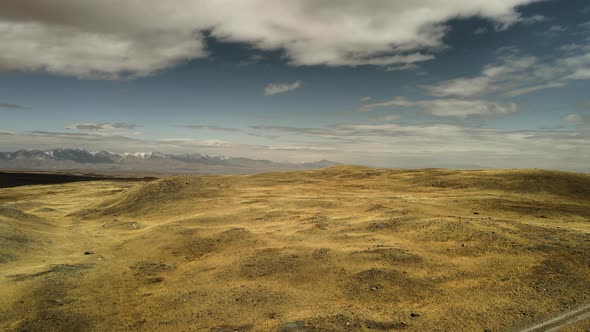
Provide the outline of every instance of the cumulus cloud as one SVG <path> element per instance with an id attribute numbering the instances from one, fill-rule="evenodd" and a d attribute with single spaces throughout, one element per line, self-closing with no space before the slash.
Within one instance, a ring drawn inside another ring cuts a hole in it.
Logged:
<path id="1" fill-rule="evenodd" d="M 378 109 L 388 108 L 399 109 L 417 109 L 423 112 L 439 117 L 451 117 L 464 118 L 469 116 L 478 115 L 510 114 L 517 111 L 517 105 L 514 103 L 500 103 L 483 100 L 442 99 L 422 100 L 409 100 L 403 97 L 399 97 L 387 101 L 363 105 L 360 110 L 366 112 Z"/>
<path id="2" fill-rule="evenodd" d="M 22 0 L 0 2 L 0 44 L 4 45 L 0 58 L 0 69 L 26 71 L 40 70 L 85 78 L 112 78 L 144 76 L 184 61 L 207 56 L 204 33 L 219 40 L 245 43 L 260 50 L 283 50 L 289 62 L 294 65 L 319 65 L 340 66 L 410 64 L 433 59 L 432 52 L 444 46 L 443 39 L 447 31 L 444 23 L 452 18 L 477 16 L 491 20 L 494 24 L 505 27 L 523 20 L 514 8 L 536 0 L 465 0 L 441 1 L 437 0 L 401 1 L 379 0 L 364 2 L 353 0 L 303 0 L 299 1 L 275 0 L 181 0 L 170 2 L 152 0 L 123 2 L 115 0 L 91 1 L 82 2 L 71 0 Z"/>
<path id="3" fill-rule="evenodd" d="M 110 17 L 114 22 L 114 27 L 108 27 L 109 17 L 104 16 L 104 26 L 97 22 L 83 22 L 91 13 L 87 14 L 74 22 L 55 22 L 34 21 L 43 17 L 24 17 L 22 21 L 0 21 L 0 42 L 3 46 L 3 51 L 0 55 L 0 70 L 35 71 L 43 70 L 52 73 L 68 75 L 91 79 L 115 79 L 128 76 L 135 77 L 145 76 L 188 59 L 206 56 L 200 34 L 194 33 L 189 26 L 157 26 L 165 24 L 155 17 L 143 26 L 135 20 L 130 21 L 128 25 L 116 21 L 125 19 L 121 17 Z M 4 2 L 0 7 L 0 12 L 6 7 Z M 138 11 L 139 16 L 144 11 Z M 23 21 L 27 18 L 33 21 Z"/>
<path id="4" fill-rule="evenodd" d="M 85 131 L 105 131 L 126 130 L 130 130 L 139 127 L 139 125 L 130 123 L 79 123 L 75 124 L 72 124 L 66 127 L 68 129 L 75 129 Z"/>
<path id="5" fill-rule="evenodd" d="M 301 81 L 296 81 L 292 83 L 272 83 L 267 85 L 264 89 L 264 95 L 269 96 L 270 96 L 287 92 L 296 90 L 297 89 L 302 85 Z"/>
<path id="6" fill-rule="evenodd" d="M 590 80 L 590 45 L 569 43 L 558 48 L 563 52 L 559 57 L 542 61 L 535 56 L 521 55 L 517 49 L 510 47 L 501 48 L 497 53 L 498 57 L 497 62 L 485 66 L 479 76 L 461 77 L 436 83 L 424 87 L 428 94 L 438 97 L 481 98 L 485 96 L 496 95 L 502 95 L 510 97 L 514 97 L 546 89 L 563 87 L 573 80 Z"/>

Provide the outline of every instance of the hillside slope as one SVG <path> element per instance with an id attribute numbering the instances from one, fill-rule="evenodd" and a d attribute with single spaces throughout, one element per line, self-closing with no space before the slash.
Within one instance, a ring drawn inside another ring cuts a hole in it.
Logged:
<path id="1" fill-rule="evenodd" d="M 274 331 L 381 330 L 512 331 L 590 302 L 590 175 L 537 170 L 465 171 L 439 170 L 390 170 L 340 165 L 320 170 L 233 176 L 173 176 L 147 183 L 102 181 L 0 189 L 0 226 L 27 229 L 22 220 L 32 218 L 47 221 L 43 226 L 44 241 L 27 248 L 26 258 L 12 253 L 21 251 L 17 244 L 7 241 L 12 259 L 0 263 L 0 330 L 147 330 Z"/>

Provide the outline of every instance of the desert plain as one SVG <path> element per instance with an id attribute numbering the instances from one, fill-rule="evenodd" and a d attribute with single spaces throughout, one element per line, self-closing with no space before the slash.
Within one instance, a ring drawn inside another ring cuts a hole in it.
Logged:
<path id="1" fill-rule="evenodd" d="M 516 331 L 590 303 L 590 175 L 542 170 L 510 170 L 376 169 L 352 166 L 339 166 L 318 170 L 245 175 L 175 176 L 144 180 L 117 179 L 20 186 L 0 189 L 0 331 L 466 331 Z M 589 331 L 590 321 L 586 320 L 564 327 L 563 331 Z"/>

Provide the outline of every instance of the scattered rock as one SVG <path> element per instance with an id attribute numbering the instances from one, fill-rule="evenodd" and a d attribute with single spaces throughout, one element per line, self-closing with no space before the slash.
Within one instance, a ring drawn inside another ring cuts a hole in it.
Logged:
<path id="1" fill-rule="evenodd" d="M 410 315 L 410 317 L 415 317 L 413 318 L 417 317 L 420 317 L 420 314 L 415 312 L 411 312 Z"/>
<path id="2" fill-rule="evenodd" d="M 85 250 L 84 255 L 92 255 L 95 253 L 91 251 L 86 251 Z"/>
<path id="3" fill-rule="evenodd" d="M 162 277 L 153 277 L 155 278 L 150 278 L 148 279 L 148 283 L 160 283 L 164 280 L 163 279 Z"/>

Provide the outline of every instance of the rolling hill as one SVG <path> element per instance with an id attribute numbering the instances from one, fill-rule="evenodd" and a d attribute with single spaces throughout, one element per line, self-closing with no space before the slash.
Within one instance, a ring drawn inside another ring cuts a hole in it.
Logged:
<path id="1" fill-rule="evenodd" d="M 325 169 L 248 175 L 172 176 L 150 181 L 104 180 L 0 189 L 0 329 L 10 331 L 102 331 L 106 330 L 209 331 L 513 331 L 590 303 L 590 175 L 538 170 L 499 170 L 459 171 L 434 169 L 400 170 L 339 166 Z M 571 327 L 573 331 L 590 327 L 588 320 Z"/>

